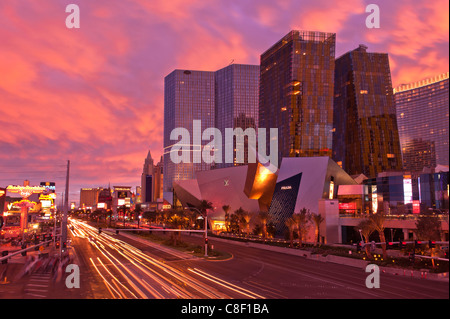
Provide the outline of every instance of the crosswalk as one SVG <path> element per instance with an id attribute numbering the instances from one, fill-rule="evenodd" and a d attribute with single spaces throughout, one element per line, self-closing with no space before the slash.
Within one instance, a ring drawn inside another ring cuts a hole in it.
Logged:
<path id="1" fill-rule="evenodd" d="M 24 290 L 26 297 L 31 299 L 36 298 L 40 299 L 41 298 L 48 298 L 49 294 L 52 277 L 51 273 L 34 273 L 30 275 L 29 279 L 24 288 Z"/>

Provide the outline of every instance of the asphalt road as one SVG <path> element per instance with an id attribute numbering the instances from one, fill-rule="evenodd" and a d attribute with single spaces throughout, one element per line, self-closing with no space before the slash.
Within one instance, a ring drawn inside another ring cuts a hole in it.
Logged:
<path id="1" fill-rule="evenodd" d="M 249 247 L 244 247 L 211 239 L 210 243 L 218 250 L 230 252 L 234 257 L 224 261 L 215 261 L 196 258 L 188 254 L 175 252 L 155 244 L 148 245 L 121 235 L 104 232 L 99 236 L 95 228 L 91 228 L 81 223 L 77 223 L 77 228 L 73 234 L 73 248 L 80 264 L 82 288 L 86 290 L 85 294 L 87 298 L 130 299 L 176 299 L 180 298 L 195 299 L 220 299 L 224 298 L 243 299 L 449 299 L 449 283 L 380 273 L 380 288 L 367 288 L 365 284 L 368 273 L 359 268 L 311 260 L 305 258 Z M 201 238 L 185 236 L 185 240 L 201 243 Z"/>

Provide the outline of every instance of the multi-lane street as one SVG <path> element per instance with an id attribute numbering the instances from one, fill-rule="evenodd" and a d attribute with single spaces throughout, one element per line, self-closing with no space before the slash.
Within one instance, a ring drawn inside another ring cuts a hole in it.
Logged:
<path id="1" fill-rule="evenodd" d="M 368 275 L 364 269 L 331 263 L 316 261 L 304 258 L 251 247 L 239 246 L 228 242 L 218 241 L 211 238 L 210 242 L 219 250 L 229 252 L 234 256 L 228 260 L 216 261 L 203 259 L 127 235 L 103 231 L 100 235 L 96 228 L 77 220 L 70 220 L 73 227 L 71 234 L 73 251 L 76 257 L 74 262 L 79 263 L 81 274 L 81 289 L 86 290 L 86 298 L 137 299 L 145 298 L 166 299 L 184 298 L 193 299 L 202 298 L 220 299 L 224 298 L 255 299 L 320 299 L 324 298 L 357 299 L 378 299 L 449 298 L 449 283 L 381 273 L 380 288 L 367 288 L 365 282 Z M 201 237 L 185 236 L 184 240 L 201 243 Z"/>

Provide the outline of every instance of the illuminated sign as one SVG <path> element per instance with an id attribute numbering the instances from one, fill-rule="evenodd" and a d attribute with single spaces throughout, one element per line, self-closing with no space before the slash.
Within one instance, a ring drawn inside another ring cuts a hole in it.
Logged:
<path id="1" fill-rule="evenodd" d="M 39 196 L 39 200 L 41 201 L 44 200 L 51 201 L 55 199 L 56 197 L 55 193 L 53 193 L 46 195 L 42 194 Z"/>
<path id="2" fill-rule="evenodd" d="M 106 204 L 104 203 L 98 203 L 97 206 L 97 208 L 106 208 Z"/>
<path id="3" fill-rule="evenodd" d="M 292 189 L 292 186 L 283 186 L 282 185 L 281 190 L 287 190 Z"/>
<path id="4" fill-rule="evenodd" d="M 44 208 L 51 208 L 52 204 L 52 201 L 50 200 L 41 200 L 41 207 Z"/>
<path id="5" fill-rule="evenodd" d="M 46 188 L 47 193 L 54 193 L 56 189 L 55 184 L 55 182 L 41 182 L 40 185 L 41 186 Z"/>
<path id="6" fill-rule="evenodd" d="M 420 201 L 418 200 L 413 200 L 413 213 L 415 214 L 419 214 L 420 212 Z"/>
<path id="7" fill-rule="evenodd" d="M 405 175 L 403 181 L 404 202 L 404 204 L 412 203 L 413 201 L 412 183 L 411 176 L 409 175 Z"/>
<path id="8" fill-rule="evenodd" d="M 22 200 L 10 203 L 7 206 L 8 210 L 10 210 L 13 208 L 19 208 L 26 207 L 30 208 L 35 206 L 37 204 L 34 202 L 30 201 L 26 199 L 24 199 Z"/>
<path id="9" fill-rule="evenodd" d="M 378 209 L 377 192 L 377 187 L 376 185 L 372 185 L 372 209 L 373 213 L 376 213 Z"/>
<path id="10" fill-rule="evenodd" d="M 27 198 L 31 196 L 34 193 L 41 193 L 46 189 L 45 187 L 35 186 L 13 186 L 11 185 L 7 187 L 7 191 L 8 191 L 12 193 L 19 193 L 23 198 Z"/>
<path id="11" fill-rule="evenodd" d="M 118 191 L 117 194 L 117 198 L 127 198 L 127 191 Z"/>
<path id="12" fill-rule="evenodd" d="M 329 199 L 333 199 L 334 193 L 334 182 L 332 181 L 330 181 L 329 194 Z"/>
<path id="13" fill-rule="evenodd" d="M 351 202 L 347 203 L 339 203 L 339 209 L 342 210 L 355 210 L 357 209 L 356 204 L 355 202 Z"/>

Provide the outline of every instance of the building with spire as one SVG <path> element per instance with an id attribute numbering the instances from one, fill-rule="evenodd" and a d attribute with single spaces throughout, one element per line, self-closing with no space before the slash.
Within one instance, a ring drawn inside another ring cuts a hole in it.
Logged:
<path id="1" fill-rule="evenodd" d="M 143 171 L 141 177 L 141 199 L 143 203 L 150 202 L 155 202 L 162 197 L 163 166 L 162 161 L 162 156 L 160 162 L 155 165 L 150 151 L 149 150 L 143 166 Z"/>

